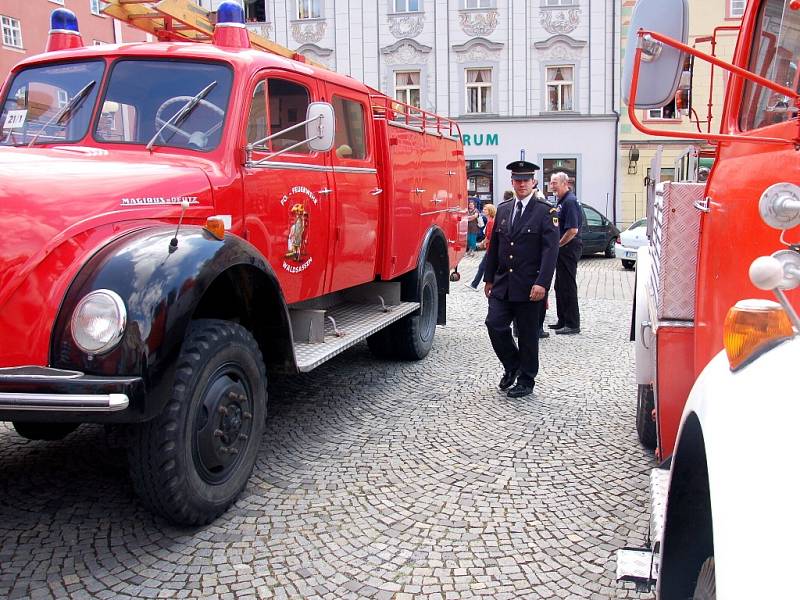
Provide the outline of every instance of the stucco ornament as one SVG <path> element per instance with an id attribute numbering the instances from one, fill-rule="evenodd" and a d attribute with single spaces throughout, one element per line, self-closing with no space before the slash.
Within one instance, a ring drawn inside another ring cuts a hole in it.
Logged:
<path id="1" fill-rule="evenodd" d="M 543 8 L 540 14 L 540 21 L 544 29 L 551 34 L 566 34 L 575 30 L 580 23 L 580 18 L 581 12 L 580 8 L 557 9 L 557 10 Z"/>
<path id="2" fill-rule="evenodd" d="M 323 20 L 306 23 L 296 22 L 292 24 L 292 36 L 295 41 L 300 44 L 309 43 L 316 43 L 322 40 L 325 35 L 327 27 L 327 22 Z"/>
<path id="3" fill-rule="evenodd" d="M 419 51 L 413 46 L 409 44 L 402 44 L 397 49 L 390 53 L 387 53 L 385 59 L 386 63 L 391 65 L 402 64 L 419 64 L 427 62 L 427 56 L 423 53 Z"/>
<path id="4" fill-rule="evenodd" d="M 267 39 L 271 39 L 271 35 L 273 24 L 269 22 L 251 22 L 246 24 L 248 30 L 252 31 L 256 34 Z"/>
<path id="5" fill-rule="evenodd" d="M 482 45 L 475 45 L 464 52 L 460 52 L 456 55 L 458 63 L 490 61 L 498 61 L 500 58 L 500 51 L 495 50 L 491 50 Z"/>
<path id="6" fill-rule="evenodd" d="M 474 36 L 485 36 L 493 33 L 497 26 L 497 11 L 489 11 L 487 12 L 464 12 L 460 13 L 460 24 L 462 29 L 467 35 Z"/>
<path id="7" fill-rule="evenodd" d="M 420 34 L 424 25 L 423 15 L 390 15 L 388 19 L 389 30 L 394 37 L 399 39 L 406 38 L 414 38 Z"/>
<path id="8" fill-rule="evenodd" d="M 575 57 L 574 53 L 570 50 L 566 44 L 558 43 L 551 48 L 548 53 L 548 58 L 553 59 L 574 59 Z"/>

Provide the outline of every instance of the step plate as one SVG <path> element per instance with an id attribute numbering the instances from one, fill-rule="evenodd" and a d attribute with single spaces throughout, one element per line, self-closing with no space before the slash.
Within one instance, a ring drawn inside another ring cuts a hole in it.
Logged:
<path id="1" fill-rule="evenodd" d="M 417 310 L 421 304 L 414 302 L 403 302 L 390 308 L 389 312 L 384 312 L 380 305 L 368 305 L 356 303 L 345 303 L 327 310 L 325 318 L 325 336 L 323 343 L 311 343 L 299 342 L 295 343 L 295 356 L 299 371 L 306 373 L 388 325 Z M 335 335 L 334 328 L 329 316 L 335 320 L 337 329 L 345 334 L 340 337 Z"/>
<path id="2" fill-rule="evenodd" d="M 666 469 L 657 468 L 651 470 L 650 477 L 651 517 L 650 527 L 652 543 L 660 546 L 663 536 L 663 530 L 665 521 L 670 471 Z"/>
<path id="3" fill-rule="evenodd" d="M 644 548 L 625 548 L 617 551 L 617 581 L 631 581 L 641 584 L 649 585 L 655 583 L 658 571 L 658 556 L 655 556 L 651 550 Z"/>

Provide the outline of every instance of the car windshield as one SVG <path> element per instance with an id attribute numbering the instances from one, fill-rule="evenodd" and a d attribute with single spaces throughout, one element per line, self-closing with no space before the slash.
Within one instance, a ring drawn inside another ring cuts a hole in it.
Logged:
<path id="1" fill-rule="evenodd" d="M 647 221 L 646 218 L 644 218 L 637 221 L 630 225 L 629 230 L 631 230 L 645 226 Z"/>
<path id="2" fill-rule="evenodd" d="M 51 64 L 24 69 L 15 75 L 3 101 L 0 117 L 0 145 L 17 145 L 67 143 L 81 140 L 86 134 L 105 68 L 105 62 L 95 61 Z"/>
<path id="3" fill-rule="evenodd" d="M 94 134 L 97 141 L 147 145 L 176 147 L 205 151 L 213 150 L 219 143 L 223 132 L 232 79 L 232 69 L 222 64 L 164 60 L 119 60 L 112 68 Z"/>

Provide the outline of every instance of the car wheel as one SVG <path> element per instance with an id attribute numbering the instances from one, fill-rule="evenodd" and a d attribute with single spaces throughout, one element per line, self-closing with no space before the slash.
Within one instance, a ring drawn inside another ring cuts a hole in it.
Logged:
<path id="1" fill-rule="evenodd" d="M 201 525 L 209 523 L 231 505 L 245 486 L 253 469 L 264 428 L 267 398 L 267 378 L 260 349 L 252 334 L 241 325 L 226 321 L 209 319 L 194 321 L 182 345 L 171 395 L 160 415 L 135 427 L 129 451 L 129 468 L 134 486 L 144 504 L 152 511 L 179 525 Z"/>
<path id="2" fill-rule="evenodd" d="M 628 270 L 630 270 L 634 269 L 635 265 L 635 261 L 631 260 L 622 260 L 621 262 L 623 267 Z"/>
<path id="3" fill-rule="evenodd" d="M 616 238 L 611 238 L 608 242 L 606 247 L 604 251 L 605 258 L 615 258 L 615 248 Z"/>
<path id="4" fill-rule="evenodd" d="M 692 600 L 716 600 L 715 563 L 713 556 L 706 559 L 703 563 L 698 574 L 697 580 L 692 598 Z"/>
<path id="5" fill-rule="evenodd" d="M 438 288 L 436 275 L 433 267 L 430 263 L 426 262 L 422 278 L 419 301 L 421 305 L 419 311 L 403 318 L 397 322 L 374 334 L 367 339 L 368 345 L 373 355 L 379 358 L 398 358 L 404 360 L 420 360 L 428 354 L 432 346 L 436 328 L 436 322 L 438 311 Z"/>
<path id="6" fill-rule="evenodd" d="M 640 441 L 643 446 L 651 450 L 655 449 L 657 442 L 656 424 L 652 417 L 652 412 L 654 408 L 654 395 L 652 386 L 639 383 L 637 393 L 636 424 L 637 434 Z"/>

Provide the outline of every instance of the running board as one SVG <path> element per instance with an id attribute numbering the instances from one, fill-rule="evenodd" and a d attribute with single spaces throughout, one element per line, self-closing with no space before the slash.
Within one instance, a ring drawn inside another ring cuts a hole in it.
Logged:
<path id="1" fill-rule="evenodd" d="M 649 538 L 647 546 L 643 548 L 624 548 L 617 551 L 617 581 L 630 581 L 635 583 L 637 591 L 648 592 L 657 582 L 660 564 L 660 554 L 666 510 L 670 470 L 661 468 L 651 470 L 650 479 L 650 498 L 651 502 Z"/>
<path id="2" fill-rule="evenodd" d="M 385 306 L 381 304 L 366 304 L 354 302 L 346 302 L 324 310 L 324 334 L 321 341 L 295 341 L 294 346 L 297 367 L 300 372 L 307 372 L 351 347 L 392 323 L 418 310 L 421 305 L 417 302 L 404 302 L 391 306 Z M 320 339 L 312 333 L 303 337 L 313 340 Z"/>

